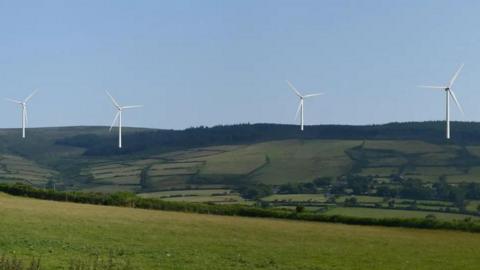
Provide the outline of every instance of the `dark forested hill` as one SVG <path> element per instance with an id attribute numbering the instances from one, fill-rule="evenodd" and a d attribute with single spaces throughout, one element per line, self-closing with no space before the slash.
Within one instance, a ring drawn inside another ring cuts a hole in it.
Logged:
<path id="1" fill-rule="evenodd" d="M 114 148 L 116 137 L 96 134 L 84 134 L 58 139 L 57 144 L 86 148 L 85 155 L 98 156 L 104 156 L 122 154 L 129 154 L 147 151 L 153 151 L 158 152 L 197 147 L 220 145 L 253 143 L 272 140 L 295 139 L 380 139 L 400 140 L 411 139 L 440 143 L 446 142 L 444 129 L 445 125 L 443 121 L 390 123 L 389 124 L 356 126 L 348 125 L 327 125 L 307 126 L 302 133 L 297 125 L 265 124 L 245 124 L 209 127 L 199 127 L 182 130 L 149 130 L 129 133 L 124 136 L 125 145 L 122 150 Z M 452 142 L 459 144 L 475 144 L 480 143 L 480 123 L 472 122 L 452 122 Z"/>

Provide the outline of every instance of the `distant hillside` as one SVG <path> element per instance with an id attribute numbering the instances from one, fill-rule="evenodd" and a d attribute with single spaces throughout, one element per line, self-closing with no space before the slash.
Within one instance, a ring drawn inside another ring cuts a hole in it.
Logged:
<path id="1" fill-rule="evenodd" d="M 107 192 L 116 191 L 148 192 L 191 187 L 200 188 L 229 188 L 250 183 L 262 183 L 270 185 L 311 182 L 319 177 L 337 177 L 349 174 L 371 175 L 378 179 L 390 179 L 390 175 L 402 175 L 433 183 L 441 177 L 452 183 L 467 181 L 480 181 L 480 146 L 480 123 L 452 122 L 452 141 L 444 140 L 444 122 L 414 122 L 364 126 L 331 125 L 307 126 L 304 132 L 300 132 L 297 125 L 261 124 L 247 124 L 224 126 L 191 128 L 183 130 L 165 130 L 130 128 L 124 130 L 124 150 L 117 149 L 117 132 L 108 132 L 108 127 L 68 127 L 28 129 L 26 140 L 21 139 L 19 129 L 0 129 L 0 182 L 26 182 L 38 187 L 55 185 L 60 189 L 77 189 Z"/>
<path id="2" fill-rule="evenodd" d="M 367 139 L 372 140 L 420 140 L 437 143 L 446 142 L 444 133 L 445 125 L 442 121 L 426 122 L 392 123 L 387 124 L 358 126 L 346 125 L 326 125 L 308 126 L 302 133 L 297 125 L 264 124 L 245 124 L 209 127 L 199 127 L 182 130 L 151 130 L 131 133 L 124 136 L 125 146 L 121 151 L 111 146 L 115 144 L 116 137 L 99 134 L 84 134 L 63 138 L 55 142 L 60 145 L 65 145 L 86 148 L 85 155 L 90 156 L 102 156 L 137 153 L 146 151 L 151 152 L 159 152 L 217 145 L 230 145 L 261 142 L 274 140 L 297 139 L 338 139 L 361 140 Z M 472 122 L 452 122 L 452 142 L 458 144 L 475 144 L 480 143 L 480 123 Z"/>

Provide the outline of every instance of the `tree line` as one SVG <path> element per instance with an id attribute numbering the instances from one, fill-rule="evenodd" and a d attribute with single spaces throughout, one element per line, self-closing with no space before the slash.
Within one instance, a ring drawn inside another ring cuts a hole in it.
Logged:
<path id="1" fill-rule="evenodd" d="M 362 139 L 421 140 L 439 143 L 445 142 L 444 135 L 444 121 L 431 121 L 425 122 L 392 123 L 381 125 L 354 126 L 350 125 L 324 125 L 308 126 L 302 133 L 296 125 L 266 124 L 249 124 L 223 125 L 211 127 L 202 126 L 183 130 L 150 130 L 123 134 L 125 145 L 121 150 L 114 147 L 117 139 L 114 135 L 104 135 L 88 134 L 69 137 L 57 140 L 57 144 L 73 146 L 86 148 L 85 155 L 100 156 L 137 153 L 147 151 L 168 151 L 198 147 L 252 143 L 274 140 L 295 139 Z M 462 144 L 480 143 L 480 123 L 472 122 L 452 122 L 452 142 Z"/>
<path id="2" fill-rule="evenodd" d="M 435 200 L 455 202 L 463 200 L 480 200 L 480 183 L 472 182 L 464 182 L 456 184 L 448 184 L 445 177 L 440 177 L 438 181 L 432 184 L 423 182 L 419 179 L 413 178 L 403 178 L 396 176 L 391 177 L 392 184 L 388 184 L 378 183 L 374 177 L 353 174 L 339 177 L 335 181 L 330 177 L 321 177 L 316 179 L 310 183 L 288 183 L 279 186 L 277 194 L 311 194 L 318 193 L 319 188 L 323 189 L 322 193 L 328 193 L 342 195 L 348 194 L 359 195 L 370 195 L 391 198 L 402 198 L 418 200 Z"/>

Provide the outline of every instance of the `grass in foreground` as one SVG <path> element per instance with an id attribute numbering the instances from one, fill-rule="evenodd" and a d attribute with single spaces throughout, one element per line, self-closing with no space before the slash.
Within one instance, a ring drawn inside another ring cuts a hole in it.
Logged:
<path id="1" fill-rule="evenodd" d="M 0 210 L 2 217 L 0 224 L 0 251 L 13 253 L 28 258 L 33 256 L 41 257 L 44 269 L 66 269 L 70 258 L 87 258 L 95 253 L 107 253 L 113 250 L 116 256 L 129 261 L 137 269 L 476 269 L 480 262 L 478 245 L 480 234 L 447 231 L 373 227 L 248 218 L 215 216 L 76 204 L 28 199 L 1 194 L 0 199 Z"/>

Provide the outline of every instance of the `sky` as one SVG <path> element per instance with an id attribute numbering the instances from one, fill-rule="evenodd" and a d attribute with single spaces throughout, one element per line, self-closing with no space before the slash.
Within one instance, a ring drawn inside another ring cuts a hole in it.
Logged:
<path id="1" fill-rule="evenodd" d="M 325 92 L 324 96 L 313 98 L 305 101 L 305 124 L 377 124 L 399 121 L 441 120 L 445 118 L 445 94 L 441 91 L 416 88 L 420 84 L 446 84 L 461 63 L 466 63 L 453 88 L 466 113 L 464 117 L 452 106 L 452 120 L 480 121 L 480 19 L 480 1 L 407 0 L 403 1 L 285 0 L 120 1 L 37 1 L 0 1 L 0 98 L 24 99 L 36 88 L 40 91 L 29 102 L 29 125 L 35 127 L 85 125 L 111 125 L 115 112 L 104 91 L 109 90 L 121 105 L 145 105 L 140 109 L 133 109 L 124 113 L 124 125 L 155 128 L 180 129 L 194 126 L 245 123 L 278 123 L 293 124 L 298 101 L 284 80 L 290 80 L 302 93 Z M 19 127 L 21 118 L 19 105 L 0 100 L 0 127 Z"/>

